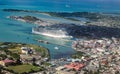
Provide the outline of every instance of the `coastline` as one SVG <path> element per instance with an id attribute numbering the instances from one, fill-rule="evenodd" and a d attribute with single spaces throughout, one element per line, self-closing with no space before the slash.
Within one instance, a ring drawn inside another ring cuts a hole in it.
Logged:
<path id="1" fill-rule="evenodd" d="M 14 42 L 0 42 L 0 44 L 7 45 L 13 45 L 11 44 L 16 45 L 18 45 L 23 46 L 21 45 L 25 46 L 29 46 L 27 47 L 32 46 L 30 47 L 40 48 L 41 50 L 37 49 L 36 51 L 38 51 L 38 52 L 42 50 L 44 51 L 45 51 L 45 56 L 43 57 L 50 58 L 50 53 L 48 49 L 44 47 L 43 47 L 33 44 L 20 43 Z M 15 47 L 16 47 L 16 46 L 15 45 Z"/>
<path id="2" fill-rule="evenodd" d="M 5 0 L 0 3 L 0 14 L 2 14 L 0 18 L 0 35 L 1 33 L 0 39 L 0 72 L 11 74 L 9 73 L 16 74 L 18 73 L 21 74 L 74 74 L 119 74 L 120 72 L 120 19 L 119 2 L 113 1 L 105 1 L 103 0 L 99 2 L 100 1 L 77 1 L 71 0 L 63 1 L 65 0 L 57 1 L 44 1 L 40 0 L 36 1 L 28 1 L 30 0 L 22 1 L 9 1 Z M 74 37 L 69 39 L 61 38 L 57 38 L 61 36 L 63 37 L 63 35 L 70 36 Z M 1 63 L 5 61 L 9 59 L 12 63 L 8 65 L 7 64 L 5 65 Z M 37 34 L 33 33 L 33 29 L 37 30 Z M 56 32 L 60 30 L 60 31 L 63 30 L 65 32 Z M 1 67 L 2 64 L 3 67 Z"/>
<path id="3" fill-rule="evenodd" d="M 100 22 L 102 18 L 100 18 L 104 16 L 103 15 L 98 13 L 92 13 L 86 12 L 81 12 L 69 13 L 65 12 L 67 13 L 61 13 L 63 12 L 59 13 L 59 12 L 55 14 L 57 15 L 61 14 L 61 16 L 59 16 L 59 17 L 63 16 L 62 17 L 67 17 L 62 15 L 65 14 L 69 14 L 68 15 L 72 14 L 72 16 L 77 16 L 79 14 L 84 14 L 85 16 L 82 17 L 90 18 L 92 17 L 92 18 L 92 22 L 86 21 L 85 24 L 87 25 L 82 25 L 82 26 L 77 24 L 78 25 L 76 26 L 75 26 L 71 29 L 75 28 L 75 31 L 71 34 L 77 33 L 74 35 L 78 35 L 75 37 L 81 38 L 79 37 L 83 37 L 84 39 L 84 37 L 89 38 L 97 38 L 108 37 L 106 38 L 113 37 L 119 37 L 119 33 L 117 33 L 119 30 L 118 26 L 114 26 L 118 28 L 112 28 L 112 27 L 108 25 L 108 27 L 102 25 L 101 27 L 100 25 L 105 23 L 103 22 L 104 23 L 98 23 Z M 112 16 L 107 16 L 106 18 L 110 19 L 113 18 Z M 117 17 L 119 16 L 115 17 L 114 18 L 113 21 L 116 22 L 114 20 L 120 17 Z M 86 15 L 88 15 L 89 13 L 90 16 L 86 17 Z M 21 10 L 20 12 L 24 12 L 24 11 Z M 77 13 L 78 13 L 77 15 L 73 15 Z M 29 12 L 30 11 L 25 11 L 25 12 Z M 73 24 L 73 25 L 77 25 L 75 24 Z M 99 16 L 96 15 L 98 14 Z M 115 23 L 110 23 L 113 24 Z M 93 24 L 95 25 L 90 25 Z M 14 11 L 16 11 L 15 9 Z M 17 12 L 19 12 L 18 10 Z M 93 16 L 94 16 L 93 18 L 92 16 Z M 104 22 L 105 20 L 106 20 L 105 18 Z M 98 33 L 99 31 L 99 35 Z M 94 20 L 95 19 L 97 20 Z"/>
<path id="4" fill-rule="evenodd" d="M 46 48 L 31 44 L 20 43 L 14 42 L 0 42 L 0 54 L 1 52 L 0 57 L 0 70 L 2 70 L 1 74 L 2 72 L 3 74 L 5 70 L 6 73 L 14 74 L 12 73 L 18 74 L 29 73 L 33 73 L 40 72 L 44 71 L 45 67 L 44 68 L 45 64 L 44 63 L 48 64 L 46 63 L 51 60 L 50 58 L 50 54 L 48 49 Z"/>

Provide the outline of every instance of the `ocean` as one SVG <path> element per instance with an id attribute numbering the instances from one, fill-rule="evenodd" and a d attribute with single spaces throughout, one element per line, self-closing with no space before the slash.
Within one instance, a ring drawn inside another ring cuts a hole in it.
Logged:
<path id="1" fill-rule="evenodd" d="M 72 41 L 67 40 L 63 39 L 56 39 L 39 35 L 35 35 L 31 33 L 32 27 L 36 26 L 33 24 L 26 23 L 13 20 L 6 18 L 7 16 L 16 15 L 22 16 L 27 15 L 37 16 L 37 17 L 45 19 L 61 21 L 66 21 L 64 18 L 64 20 L 60 18 L 52 17 L 45 15 L 36 14 L 20 12 L 21 13 L 11 12 L 3 12 L 2 9 L 18 9 L 31 10 L 35 10 L 51 12 L 80 12 L 84 11 L 93 12 L 115 12 L 119 13 L 120 6 L 119 1 L 115 0 L 116 1 L 105 0 L 107 1 L 101 0 L 97 0 L 99 1 L 93 0 L 43 0 L 19 0 L 21 1 L 15 0 L 0 0 L 0 41 L 3 42 L 18 42 L 22 43 L 35 44 L 49 49 L 52 60 L 53 59 L 65 57 L 68 57 L 75 52 L 71 47 L 71 45 Z M 33 40 L 35 39 L 40 39 L 45 40 L 51 42 L 55 43 L 53 44 L 45 44 L 39 43 Z M 70 47 L 65 47 L 57 45 L 56 44 L 65 45 Z M 53 48 L 58 47 L 59 49 L 60 50 L 56 50 Z M 68 20 L 67 22 L 69 22 Z"/>
<path id="2" fill-rule="evenodd" d="M 0 0 L 0 4 L 3 5 L 5 5 L 9 7 L 15 8 L 30 9 L 34 10 L 47 11 L 54 11 L 61 12 L 63 11 L 66 12 L 64 11 L 69 12 L 82 11 L 97 12 L 119 12 L 120 10 L 120 0 Z M 2 8 L 1 6 L 0 8 Z"/>

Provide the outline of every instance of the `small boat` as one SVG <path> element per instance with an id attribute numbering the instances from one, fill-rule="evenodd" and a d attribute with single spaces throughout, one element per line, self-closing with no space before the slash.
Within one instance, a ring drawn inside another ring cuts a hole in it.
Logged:
<path id="1" fill-rule="evenodd" d="M 54 47 L 55 51 L 56 50 L 60 49 L 58 47 Z"/>

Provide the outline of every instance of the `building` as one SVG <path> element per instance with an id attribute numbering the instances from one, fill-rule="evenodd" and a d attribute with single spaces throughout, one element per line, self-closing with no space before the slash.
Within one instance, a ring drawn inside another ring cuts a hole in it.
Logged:
<path id="1" fill-rule="evenodd" d="M 11 65 L 15 63 L 15 61 L 7 59 L 3 60 L 1 60 L 0 63 L 1 66 L 6 66 Z"/>
<path id="2" fill-rule="evenodd" d="M 65 68 L 64 66 L 60 66 L 56 68 L 57 71 L 61 70 Z"/>
<path id="3" fill-rule="evenodd" d="M 75 74 L 75 72 L 73 71 L 67 71 L 59 70 L 61 71 L 57 71 L 56 74 Z"/>
<path id="4" fill-rule="evenodd" d="M 23 54 L 32 54 L 33 53 L 32 49 L 31 49 L 27 47 L 21 47 L 21 50 Z"/>
<path id="5" fill-rule="evenodd" d="M 73 62 L 75 63 L 71 63 L 67 65 L 64 65 L 65 68 L 69 69 L 73 69 L 77 71 L 84 67 L 84 64 L 83 64 L 76 62 L 78 63 Z"/>

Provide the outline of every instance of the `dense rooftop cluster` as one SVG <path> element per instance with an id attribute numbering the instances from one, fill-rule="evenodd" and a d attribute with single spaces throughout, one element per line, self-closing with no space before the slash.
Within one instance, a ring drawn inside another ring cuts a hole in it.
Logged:
<path id="1" fill-rule="evenodd" d="M 86 53 L 84 54 L 91 56 L 89 57 L 93 59 L 87 63 L 89 64 L 86 66 L 86 69 L 89 70 L 91 69 L 92 71 L 93 69 L 97 71 L 98 69 L 100 73 L 101 74 L 103 73 L 108 74 L 115 74 L 120 73 L 119 71 L 120 69 L 120 39 L 116 38 L 109 39 L 105 38 L 101 39 L 97 39 L 87 40 L 80 40 L 73 42 L 72 48 L 73 47 L 76 51 L 80 51 Z"/>

